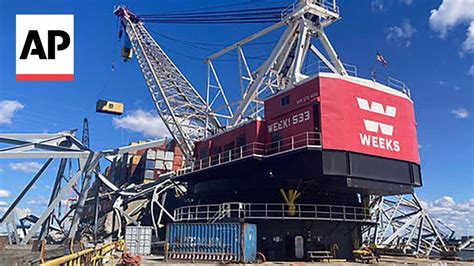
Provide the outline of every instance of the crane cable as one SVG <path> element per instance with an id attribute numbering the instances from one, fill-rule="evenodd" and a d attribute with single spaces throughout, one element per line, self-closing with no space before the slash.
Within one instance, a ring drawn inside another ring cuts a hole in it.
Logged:
<path id="1" fill-rule="evenodd" d="M 281 18 L 281 14 L 285 7 L 268 7 L 266 8 L 253 8 L 218 11 L 198 12 L 183 12 L 160 14 L 144 14 L 137 16 L 143 21 L 149 23 L 165 23 L 188 24 L 230 24 L 280 22 Z"/>

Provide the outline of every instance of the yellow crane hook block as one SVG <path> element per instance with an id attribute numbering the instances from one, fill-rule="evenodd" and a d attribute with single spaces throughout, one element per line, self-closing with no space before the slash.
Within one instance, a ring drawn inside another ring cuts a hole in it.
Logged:
<path id="1" fill-rule="evenodd" d="M 123 47 L 121 50 L 121 56 L 124 62 L 128 62 L 131 58 L 132 60 L 132 49 L 128 47 Z"/>
<path id="2" fill-rule="evenodd" d="M 96 112 L 101 113 L 105 113 L 117 115 L 122 115 L 124 111 L 124 104 L 122 103 L 104 100 L 101 100 L 99 99 L 96 104 Z"/>

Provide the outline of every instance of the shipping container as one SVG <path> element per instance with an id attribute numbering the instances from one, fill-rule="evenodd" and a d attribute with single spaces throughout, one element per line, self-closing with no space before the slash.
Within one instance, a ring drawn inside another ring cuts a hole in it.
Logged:
<path id="1" fill-rule="evenodd" d="M 159 160 L 164 160 L 165 156 L 165 151 L 163 150 L 157 150 L 156 153 L 156 159 Z"/>
<path id="2" fill-rule="evenodd" d="M 143 184 L 147 184 L 155 182 L 156 181 L 155 177 L 154 179 L 149 179 L 145 178 L 143 181 Z"/>
<path id="3" fill-rule="evenodd" d="M 139 255 L 141 256 L 146 255 L 150 255 L 151 253 L 152 227 L 148 226 L 126 226 L 125 235 L 125 242 L 129 252 L 132 255 Z"/>
<path id="4" fill-rule="evenodd" d="M 153 160 L 146 160 L 145 169 L 150 170 L 156 169 L 155 168 L 155 161 Z"/>
<path id="5" fill-rule="evenodd" d="M 146 154 L 146 158 L 150 160 L 154 160 L 156 156 L 156 151 L 151 149 L 148 149 Z"/>
<path id="6" fill-rule="evenodd" d="M 134 165 L 138 165 L 141 159 L 141 156 L 139 155 L 133 155 L 135 156 L 131 157 L 131 164 Z"/>
<path id="7" fill-rule="evenodd" d="M 98 100 L 96 104 L 96 112 L 103 113 L 113 114 L 118 115 L 122 115 L 124 110 L 124 106 L 123 103 L 116 102 L 104 100 Z"/>
<path id="8" fill-rule="evenodd" d="M 173 166 L 173 162 L 171 161 L 165 161 L 164 164 L 164 169 L 170 171 L 172 170 Z"/>
<path id="9" fill-rule="evenodd" d="M 154 177 L 154 171 L 152 170 L 145 170 L 144 178 L 151 179 L 155 178 Z"/>
<path id="10" fill-rule="evenodd" d="M 179 155 L 177 155 L 175 154 L 173 162 L 174 162 L 174 165 L 181 166 L 183 165 L 183 156 Z"/>
<path id="11" fill-rule="evenodd" d="M 156 160 L 155 163 L 155 169 L 164 170 L 165 170 L 165 165 L 163 160 Z"/>
<path id="12" fill-rule="evenodd" d="M 167 232 L 166 236 L 167 248 L 165 256 L 166 260 L 185 260 L 192 261 L 196 260 L 226 262 L 236 262 L 247 263 L 256 261 L 257 230 L 255 224 L 237 223 L 216 223 L 212 224 L 198 223 L 172 223 L 167 225 Z"/>
<path id="13" fill-rule="evenodd" d="M 166 151 L 165 154 L 164 159 L 167 161 L 173 161 L 174 156 L 174 152 Z"/>

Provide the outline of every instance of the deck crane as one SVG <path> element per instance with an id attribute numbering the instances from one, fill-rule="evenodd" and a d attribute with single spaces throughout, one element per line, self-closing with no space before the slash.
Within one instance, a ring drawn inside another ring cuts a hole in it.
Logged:
<path id="1" fill-rule="evenodd" d="M 272 86 L 272 93 L 289 88 L 309 77 L 301 73 L 304 61 L 308 51 L 312 51 L 332 72 L 345 76 L 347 72 L 324 32 L 324 28 L 340 19 L 339 11 L 335 1 L 305 0 L 298 0 L 283 11 L 281 15 L 281 21 L 207 58 L 207 63 L 212 65 L 212 60 L 236 49 L 240 51 L 240 47 L 281 27 L 288 26 L 268 58 L 257 70 L 248 75 L 252 77 L 237 108 L 228 121 L 229 126 L 237 126 L 247 117 L 255 117 L 255 114 L 248 114 L 250 105 L 258 100 L 265 87 Z M 192 159 L 194 142 L 204 136 L 211 135 L 217 132 L 222 128 L 218 119 L 218 115 L 211 110 L 211 104 L 207 104 L 153 38 L 145 27 L 142 19 L 123 6 L 118 6 L 114 12 L 119 18 L 133 49 L 155 105 L 161 118 L 188 161 Z M 313 37 L 319 39 L 329 59 L 310 42 Z"/>
<path id="2" fill-rule="evenodd" d="M 221 127 L 219 122 L 204 100 L 157 43 L 150 34 L 141 20 L 124 6 L 118 6 L 113 12 L 120 18 L 121 24 L 129 39 L 141 70 L 156 108 L 165 125 L 180 148 L 188 162 L 191 160 L 193 153 L 193 142 L 201 138 L 207 133 L 216 133 Z"/>

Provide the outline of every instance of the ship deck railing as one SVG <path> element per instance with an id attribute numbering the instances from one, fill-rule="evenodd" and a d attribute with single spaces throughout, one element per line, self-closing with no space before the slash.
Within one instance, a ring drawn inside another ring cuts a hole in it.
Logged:
<path id="1" fill-rule="evenodd" d="M 411 93 L 409 87 L 405 83 L 400 80 L 390 76 L 383 74 L 385 73 L 377 72 L 376 70 L 372 70 L 370 79 L 376 82 L 387 86 L 391 88 L 399 91 L 405 94 L 411 98 Z M 333 73 L 331 69 L 325 65 L 323 61 L 318 61 L 308 65 L 304 68 L 302 72 L 309 76 L 319 73 Z M 359 76 L 358 73 L 357 66 L 350 64 L 342 63 L 348 75 L 353 77 L 357 77 L 364 78 Z"/>
<path id="2" fill-rule="evenodd" d="M 200 205 L 184 206 L 174 210 L 174 218 L 176 222 L 205 222 L 212 223 L 224 220 L 237 219 L 242 220 L 309 220 L 332 221 L 368 223 L 372 223 L 376 221 L 376 214 L 368 208 L 343 205 L 317 204 L 294 204 L 294 209 L 287 204 L 281 203 L 252 203 L 230 202 L 228 203 Z"/>
<path id="3" fill-rule="evenodd" d="M 179 176 L 190 173 L 226 164 L 251 157 L 256 158 L 270 157 L 302 149 L 311 148 L 321 148 L 321 136 L 320 132 L 305 132 L 266 144 L 258 142 L 253 142 L 204 158 L 196 161 L 190 166 L 176 171 L 176 175 Z"/>

